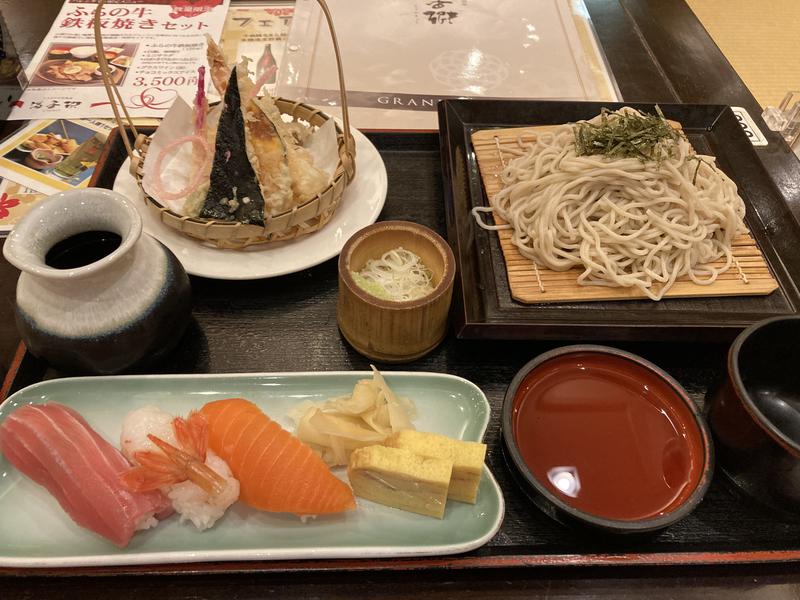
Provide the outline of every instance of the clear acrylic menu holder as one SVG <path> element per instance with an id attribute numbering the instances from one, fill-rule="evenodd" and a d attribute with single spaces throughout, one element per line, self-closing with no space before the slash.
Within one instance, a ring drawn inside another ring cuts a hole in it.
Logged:
<path id="1" fill-rule="evenodd" d="M 778 107 L 769 106 L 762 112 L 762 117 L 769 128 L 773 131 L 779 132 L 789 145 L 796 155 L 800 156 L 800 91 L 790 91 L 786 95 Z"/>

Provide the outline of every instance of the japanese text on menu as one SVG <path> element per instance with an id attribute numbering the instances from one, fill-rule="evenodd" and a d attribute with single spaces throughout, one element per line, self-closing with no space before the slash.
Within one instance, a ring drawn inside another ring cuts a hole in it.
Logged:
<path id="1" fill-rule="evenodd" d="M 135 4 L 127 0 L 108 0 L 98 17 L 95 16 L 96 3 L 76 0 L 69 0 L 62 8 L 48 35 L 35 56 L 28 71 L 29 85 L 11 115 L 11 119 L 103 117 L 113 116 L 101 75 L 94 37 L 95 17 L 99 18 L 103 37 L 103 52 L 110 65 L 110 75 L 132 116 L 162 118 L 178 95 L 190 101 L 196 91 L 198 67 L 206 64 L 206 34 L 218 40 L 224 23 L 229 0 L 155 0 Z"/>

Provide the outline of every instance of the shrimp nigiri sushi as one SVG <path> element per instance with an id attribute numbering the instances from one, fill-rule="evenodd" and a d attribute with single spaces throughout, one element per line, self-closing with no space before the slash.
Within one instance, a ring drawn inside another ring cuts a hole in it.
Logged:
<path id="1" fill-rule="evenodd" d="M 349 486 L 334 475 L 320 457 L 307 445 L 275 423 L 252 402 L 239 398 L 212 401 L 202 407 L 201 412 L 207 419 L 210 431 L 209 446 L 227 461 L 241 485 L 241 500 L 250 506 L 264 511 L 293 513 L 302 517 L 342 512 L 355 508 L 355 499 Z"/>
<path id="2" fill-rule="evenodd" d="M 194 412 L 185 420 L 179 417 L 175 417 L 155 406 L 146 406 L 128 414 L 123 423 L 121 437 L 122 451 L 129 460 L 136 465 L 122 476 L 122 481 L 129 489 L 141 491 L 159 489 L 168 497 L 182 522 L 189 520 L 201 531 L 210 528 L 239 497 L 239 483 L 224 460 L 208 448 L 208 425 L 203 416 Z"/>
<path id="3" fill-rule="evenodd" d="M 12 412 L 0 426 L 0 450 L 15 467 L 28 477 L 48 490 L 76 523 L 104 537 L 120 547 L 126 547 L 136 531 L 156 526 L 159 519 L 169 516 L 173 511 L 168 500 L 160 491 L 132 491 L 125 488 L 120 480 L 120 475 L 130 469 L 130 464 L 120 452 L 90 427 L 80 414 L 68 407 L 55 403 L 26 405 Z"/>

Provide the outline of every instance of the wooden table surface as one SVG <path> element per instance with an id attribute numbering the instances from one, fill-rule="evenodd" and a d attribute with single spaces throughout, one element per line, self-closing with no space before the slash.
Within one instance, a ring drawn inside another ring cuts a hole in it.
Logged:
<path id="1" fill-rule="evenodd" d="M 288 574 L 256 572 L 138 576 L 18 577 L 10 573 L 0 578 L 0 598 L 133 598 L 148 594 L 160 598 L 286 598 L 403 597 L 524 598 L 535 597 L 562 598 L 587 597 L 608 598 L 800 598 L 800 566 L 796 563 L 679 567 L 526 568 L 471 570 L 439 569 L 413 572 Z M 306 271 L 269 281 L 229 283 L 193 278 L 197 318 L 167 370 L 194 372 L 363 368 L 367 363 L 338 338 L 335 323 L 335 260 Z M 682 0 L 585 0 L 625 100 L 729 104 L 746 107 L 754 117 L 760 112 L 757 104 Z M 24 0 L 0 0 L 0 7 L 24 56 L 31 56 L 58 9 L 61 0 L 36 0 L 34 12 Z M 778 138 L 770 135 L 771 145 L 758 153 L 796 217 L 800 217 L 800 181 L 794 156 L 780 149 Z M 0 366 L 9 366 L 18 338 L 13 327 L 13 293 L 17 273 L 0 258 Z M 481 352 L 476 342 L 449 340 L 435 354 L 411 368 L 448 370 L 462 375 Z M 411 177 L 428 176 L 409 169 L 390 173 L 390 191 L 383 217 L 415 219 L 405 208 L 403 191 Z M 243 339 L 231 339 L 223 348 L 216 344 L 232 321 L 251 323 L 254 333 Z M 299 341 L 289 349 L 276 347 L 274 328 L 294 327 Z M 682 348 L 656 349 L 656 354 L 668 364 L 677 361 Z M 444 231 L 442 209 L 427 207 L 427 217 L 438 230 Z M 710 364 L 725 354 L 722 347 L 708 348 Z M 510 351 L 517 363 L 526 350 L 517 343 Z M 531 358 L 541 347 L 536 344 L 530 348 Z M 499 394 L 500 383 L 486 393 Z M 512 375 L 518 364 L 503 368 Z M 502 345 L 494 344 L 491 350 L 502 350 Z M 282 300 L 286 309 L 276 311 Z"/>

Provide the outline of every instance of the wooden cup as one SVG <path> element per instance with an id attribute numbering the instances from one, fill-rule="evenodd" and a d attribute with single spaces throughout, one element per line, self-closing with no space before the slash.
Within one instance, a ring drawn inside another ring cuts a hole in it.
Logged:
<path id="1" fill-rule="evenodd" d="M 371 359 L 386 363 L 410 362 L 425 355 L 435 348 L 445 337 L 454 281 L 455 263 L 453 254 L 447 243 L 437 234 L 426 227 L 411 222 L 399 221 L 387 221 L 373 224 L 359 231 L 347 241 L 338 259 L 339 287 L 337 318 L 340 331 L 348 342 L 361 354 Z M 352 277 L 352 272 L 360 271 L 368 260 L 380 258 L 385 252 L 400 246 L 417 254 L 433 274 L 434 291 L 424 297 L 409 301 L 393 301 L 381 299 L 361 289 Z"/>

